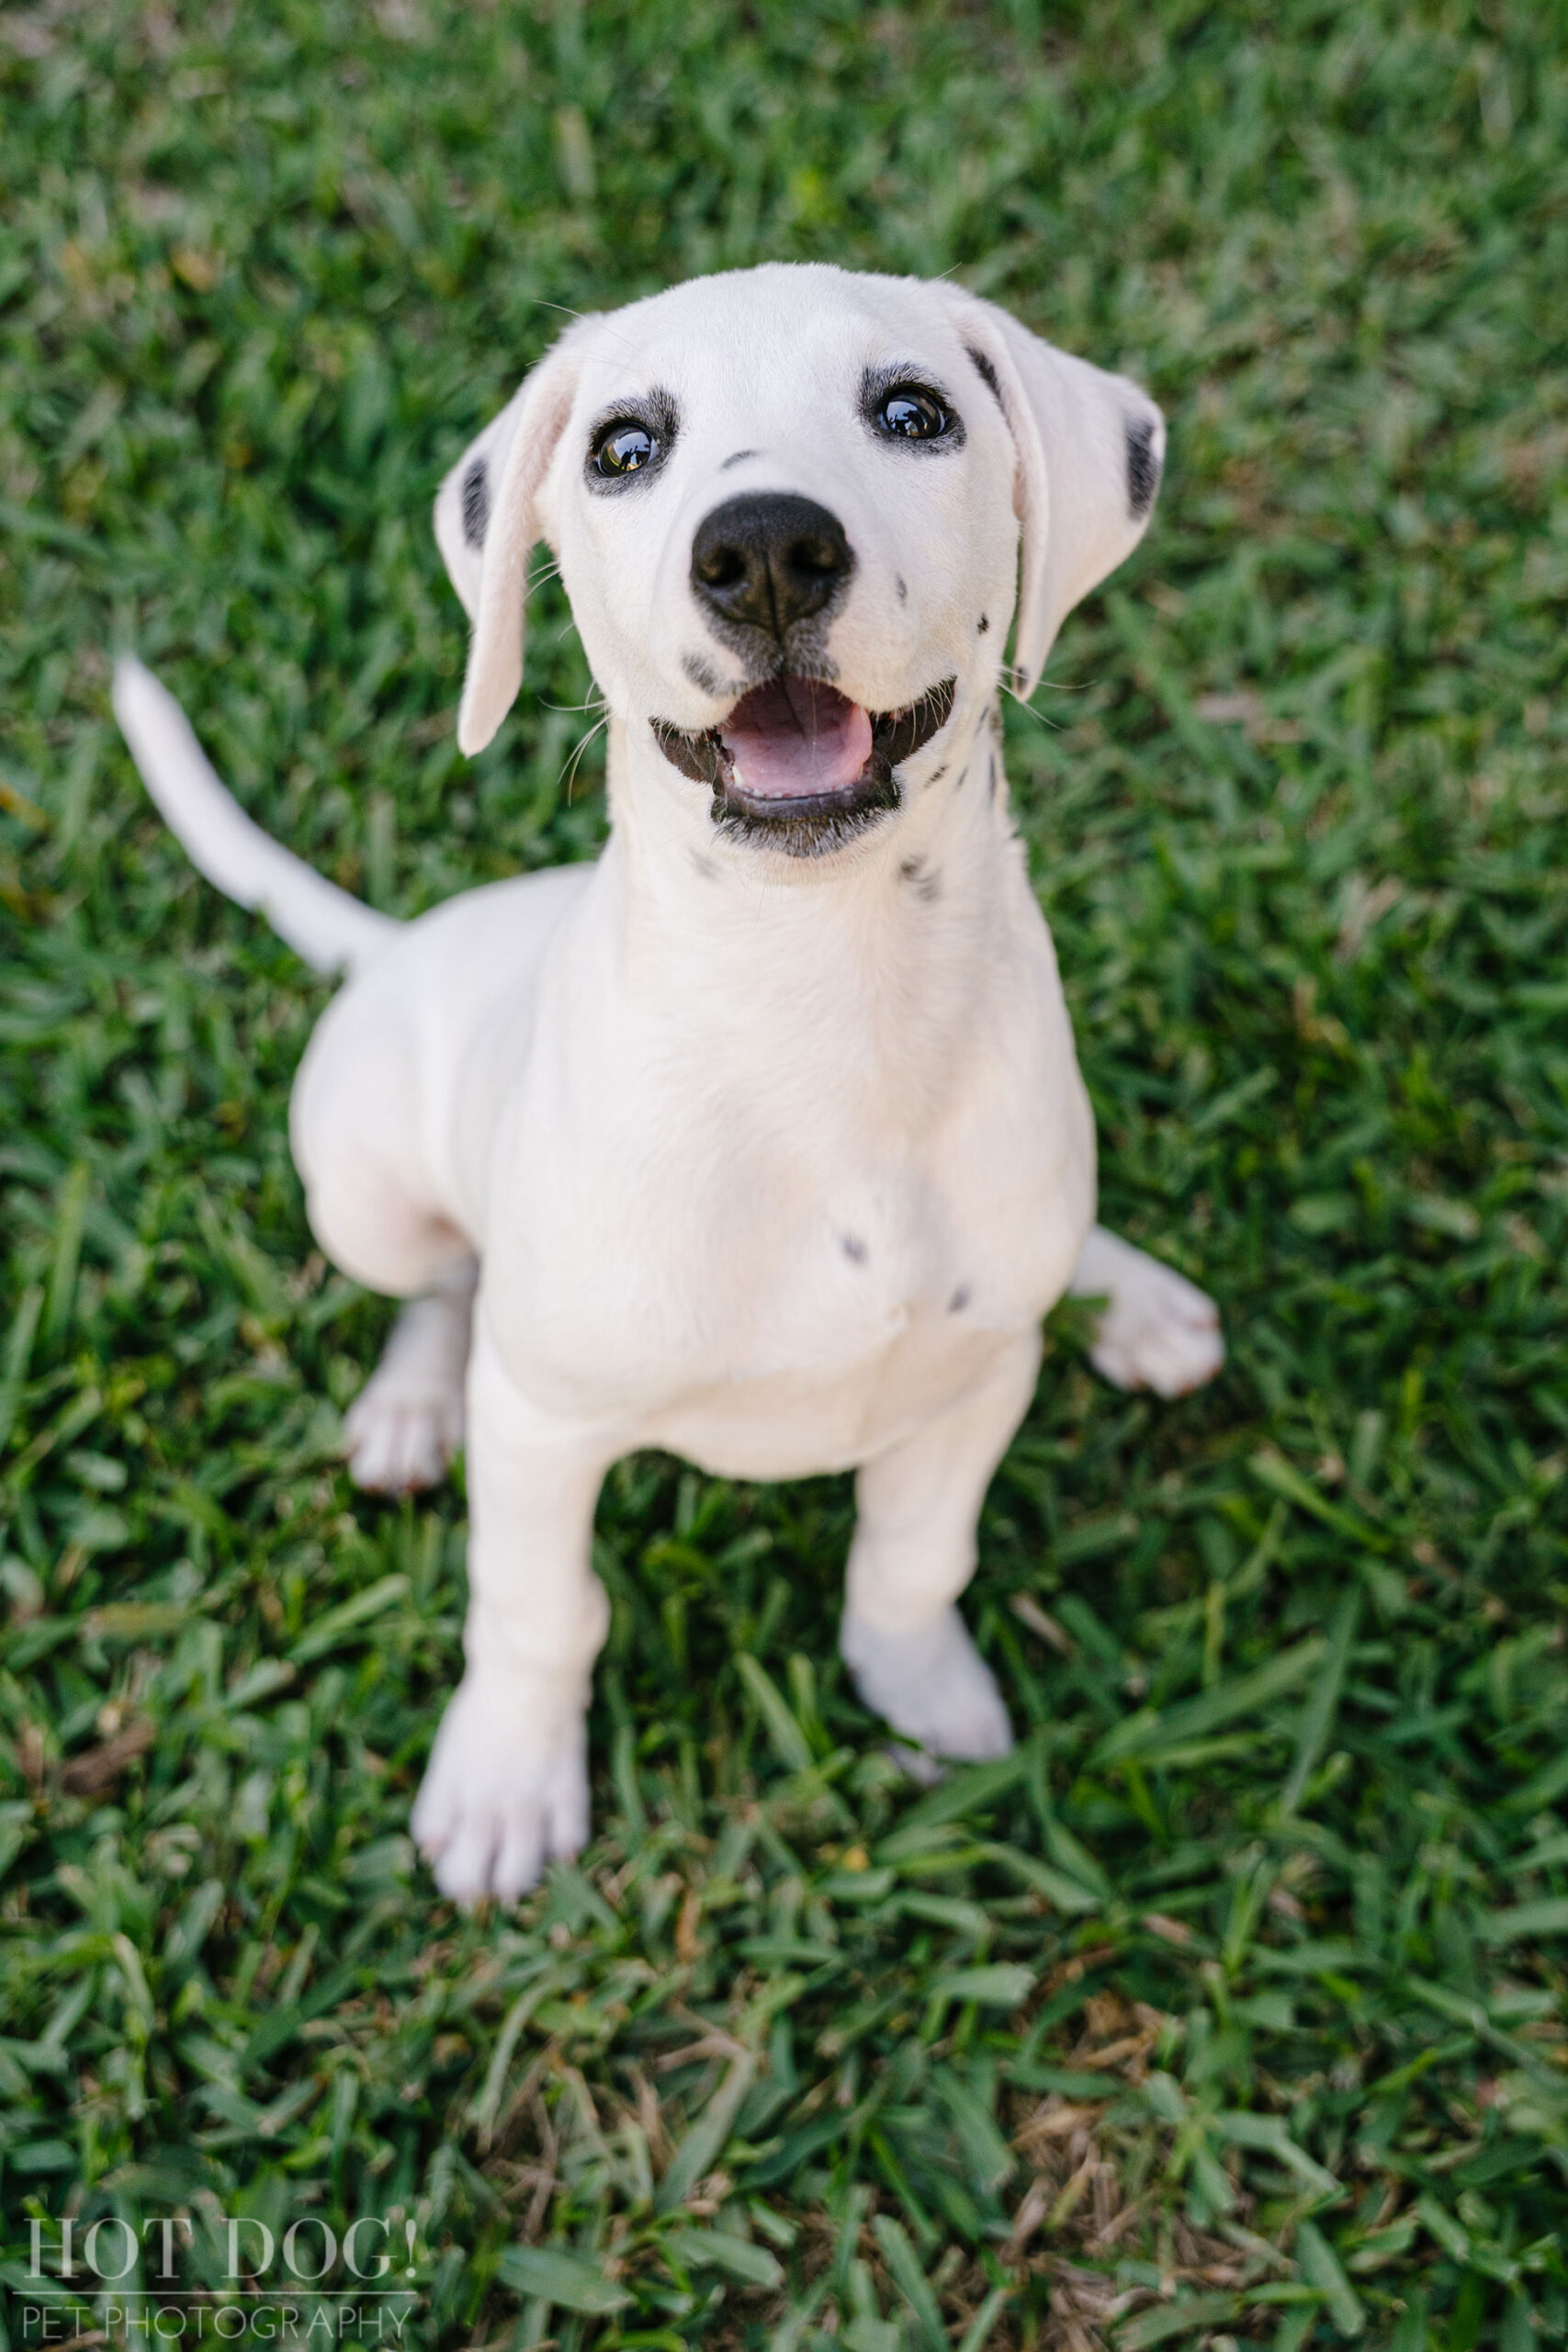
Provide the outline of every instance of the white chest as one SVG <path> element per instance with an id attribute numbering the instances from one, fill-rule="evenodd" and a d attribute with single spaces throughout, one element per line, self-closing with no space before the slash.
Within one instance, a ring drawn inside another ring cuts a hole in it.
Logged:
<path id="1" fill-rule="evenodd" d="M 842 1131 L 794 1149 L 722 1095 L 696 1089 L 679 1113 L 664 1090 L 652 1110 L 628 1089 L 624 1121 L 602 1108 L 585 1139 L 565 1120 L 553 1136 L 521 1121 L 508 1211 L 488 1238 L 486 1277 L 513 1372 L 539 1400 L 619 1423 L 626 1446 L 659 1443 L 729 1476 L 799 1476 L 859 1461 L 965 1389 L 998 1347 L 1035 1322 L 1065 1287 L 1094 1212 L 1093 1127 L 1069 1050 L 1023 1057 L 1029 1079 L 1004 1057 L 929 1137 L 905 1136 L 897 1150 L 857 1148 Z"/>
<path id="2" fill-rule="evenodd" d="M 545 977 L 524 1073 L 495 1133 L 482 1241 L 486 1297 L 511 1374 L 542 1406 L 613 1427 L 619 1446 L 660 1443 L 737 1476 L 787 1476 L 858 1460 L 964 1389 L 991 1352 L 1035 1322 L 1064 1289 L 1094 1213 L 1094 1138 L 1048 934 L 1010 843 L 1001 838 L 977 852 L 987 887 L 952 895 L 931 910 L 895 873 L 829 914 L 808 899 L 736 910 L 728 928 L 687 940 L 677 924 L 578 927 Z"/>
<path id="3" fill-rule="evenodd" d="M 695 1376 L 649 1411 L 645 1437 L 723 1475 L 770 1478 L 807 1475 L 857 1464 L 910 1432 L 976 1385 L 1000 1351 L 1033 1324 L 1064 1286 L 1081 1244 L 1090 1188 L 1072 1182 L 986 1204 L 988 1213 L 971 1216 L 940 1184 L 887 1175 L 841 1189 L 827 1212 L 807 1218 L 769 1272 L 722 1377 Z"/>

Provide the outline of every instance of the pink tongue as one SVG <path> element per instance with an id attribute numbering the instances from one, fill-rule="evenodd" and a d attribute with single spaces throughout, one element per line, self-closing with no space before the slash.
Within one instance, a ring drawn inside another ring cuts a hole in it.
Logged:
<path id="1" fill-rule="evenodd" d="M 732 759 L 739 787 L 756 797 L 781 800 L 841 792 L 855 783 L 872 750 L 872 725 L 865 710 L 821 682 L 786 676 L 753 689 L 738 704 L 719 730 Z"/>

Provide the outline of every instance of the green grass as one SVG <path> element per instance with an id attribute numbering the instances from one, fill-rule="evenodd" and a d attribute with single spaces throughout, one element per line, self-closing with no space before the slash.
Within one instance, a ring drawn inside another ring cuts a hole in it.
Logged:
<path id="1" fill-rule="evenodd" d="M 1568 576 L 1568 15 L 1551 0 L 1284 0 L 1271 12 L 1178 0 L 863 10 L 840 0 L 151 6 L 108 1 L 0 17 L 0 1054 L 6 1257 L 0 1480 L 0 2171 L 12 2345 L 39 2342 L 28 2230 L 193 2218 L 182 2286 L 222 2285 L 220 2215 L 387 2219 L 412 2345 L 924 2346 L 1369 2343 L 1523 2352 L 1568 2330 L 1568 1714 L 1564 1241 L 1568 1237 L 1568 722 L 1562 701 Z M 615 1609 L 593 1716 L 597 1844 L 518 1916 L 455 1917 L 411 1855 L 407 1809 L 459 1652 L 462 1494 L 387 1505 L 348 1488 L 334 1436 L 387 1318 L 313 1255 L 285 1143 L 286 1092 L 323 989 L 194 876 L 142 801 L 107 712 L 107 649 L 128 638 L 171 679 L 245 801 L 305 855 L 395 910 L 598 842 L 595 751 L 564 781 L 589 680 L 558 601 L 531 634 L 527 691 L 495 748 L 469 767 L 451 740 L 464 635 L 427 527 L 434 481 L 571 310 L 773 254 L 961 276 L 1070 346 L 1145 377 L 1172 418 L 1168 486 L 1137 562 L 1069 624 L 1032 715 L 1010 718 L 1010 773 L 1101 1122 L 1105 1213 L 1219 1295 L 1233 1354 L 1215 1388 L 1172 1408 L 1100 1387 L 1058 1317 L 1033 1413 L 993 1488 L 968 1611 L 1025 1735 L 1015 1761 L 913 1796 L 832 1660 L 848 1487 L 732 1488 L 648 1457 L 607 1482 L 597 1553 Z M 79 2301 L 55 2334 L 125 2330 Z"/>

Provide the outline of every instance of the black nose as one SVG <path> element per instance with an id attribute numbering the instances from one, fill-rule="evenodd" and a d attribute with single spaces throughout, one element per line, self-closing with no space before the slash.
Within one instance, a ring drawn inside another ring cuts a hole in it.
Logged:
<path id="1" fill-rule="evenodd" d="M 851 576 L 856 561 L 839 520 L 826 507 L 790 492 L 740 495 L 717 507 L 700 526 L 694 541 L 691 573 L 694 594 L 714 613 L 732 622 L 761 628 L 782 639 L 790 626 L 823 609 Z"/>

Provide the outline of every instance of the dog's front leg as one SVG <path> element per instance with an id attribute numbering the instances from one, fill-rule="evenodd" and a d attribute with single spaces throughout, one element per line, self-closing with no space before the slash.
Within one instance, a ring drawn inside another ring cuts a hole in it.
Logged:
<path id="1" fill-rule="evenodd" d="M 1185 1278 L 1139 1249 L 1096 1224 L 1089 1235 L 1068 1287 L 1071 1296 L 1106 1299 L 1089 1354 L 1095 1368 L 1115 1386 L 1132 1389 L 1148 1387 L 1168 1400 L 1207 1383 L 1224 1365 L 1224 1348 L 1215 1303 Z"/>
<path id="2" fill-rule="evenodd" d="M 911 1438 L 863 1465 L 857 1478 L 857 1524 L 849 1561 L 840 1649 L 866 1704 L 933 1756 L 979 1759 L 1004 1755 L 1013 1743 L 1005 1704 L 954 1604 L 976 1567 L 976 1529 L 987 1486 L 1032 1396 L 1040 1356 L 1039 1336 L 1031 1332 L 1006 1346 L 980 1385 Z"/>
<path id="3" fill-rule="evenodd" d="M 589 1565 L 594 1505 L 614 1447 L 542 1416 L 510 1379 L 485 1329 L 482 1301 L 476 1315 L 468 1390 L 469 1601 L 464 1634 L 466 1673 L 443 1718 L 412 1816 L 412 1832 L 443 1892 L 464 1904 L 492 1894 L 511 1902 L 534 1883 L 551 1857 L 574 1855 L 587 1839 L 589 1821 L 585 1724 L 592 1665 L 608 1626 L 608 1600 Z"/>

